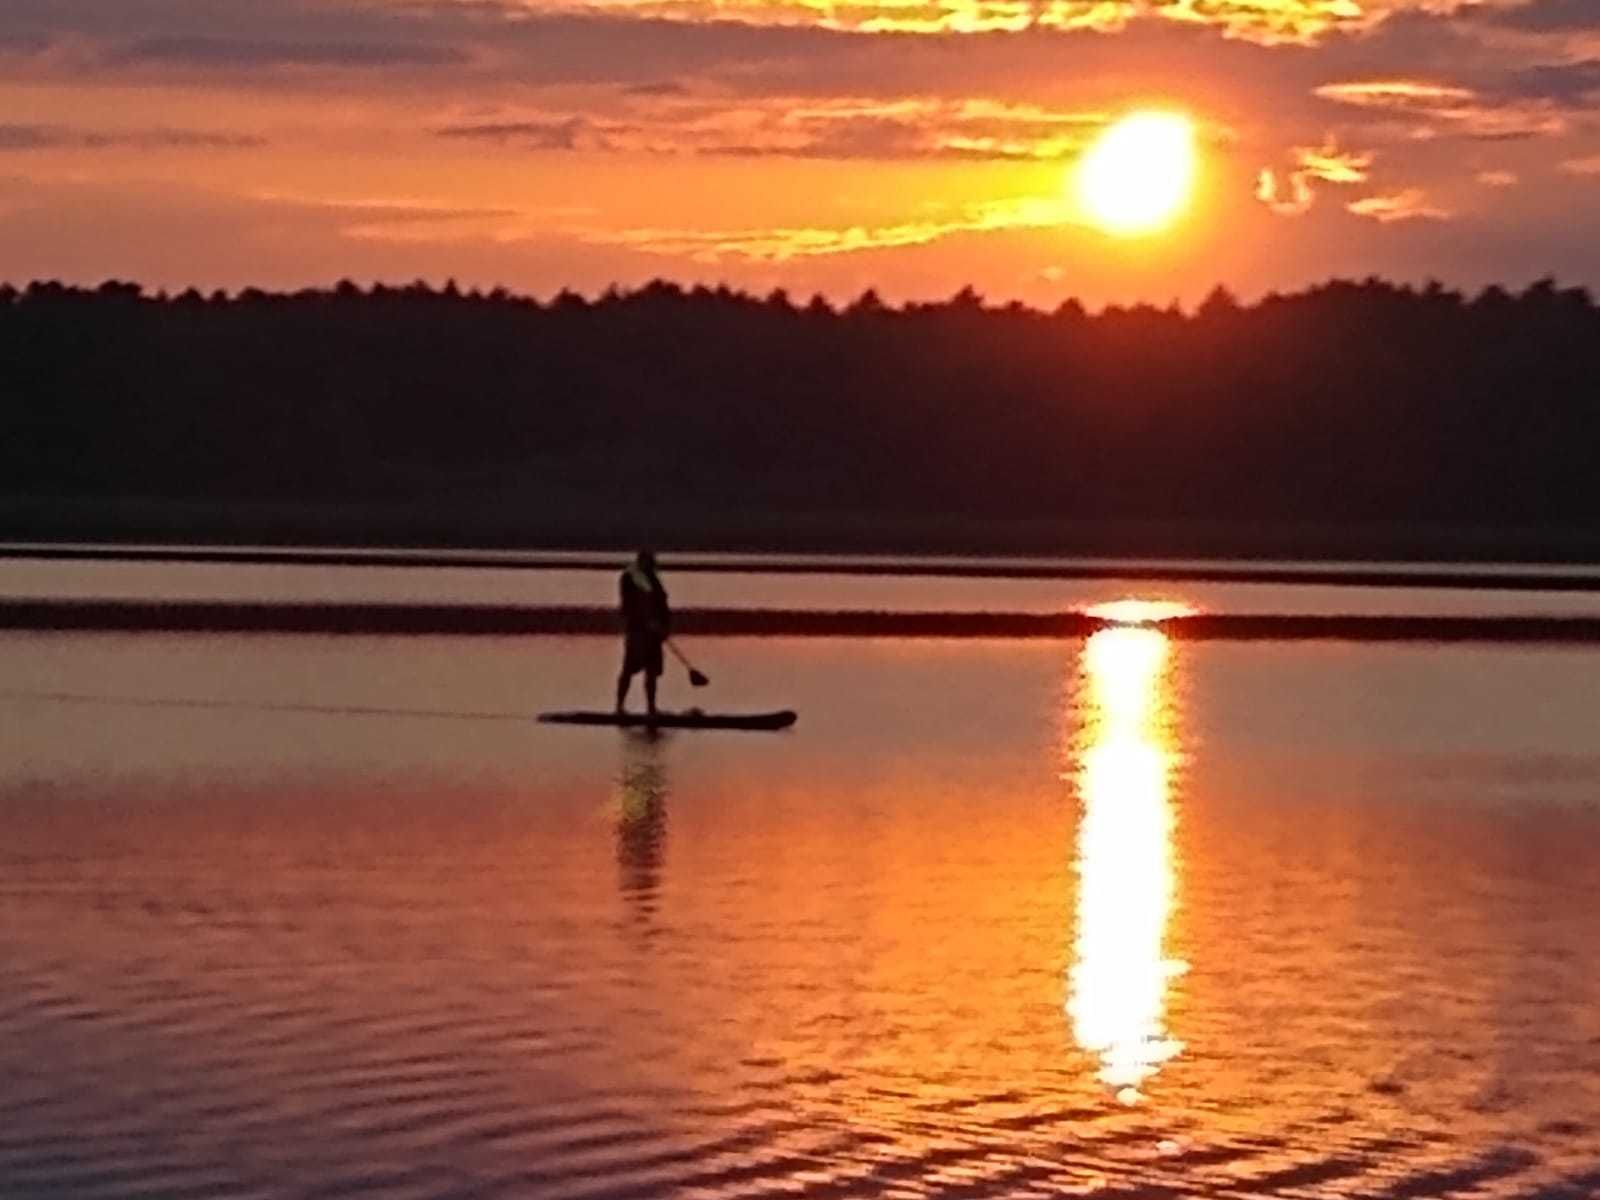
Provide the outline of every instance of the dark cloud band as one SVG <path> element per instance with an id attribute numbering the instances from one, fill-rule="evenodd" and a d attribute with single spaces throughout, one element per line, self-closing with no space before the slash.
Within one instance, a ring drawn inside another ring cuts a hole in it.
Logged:
<path id="1" fill-rule="evenodd" d="M 204 36 L 147 37 L 108 51 L 102 60 L 112 66 L 156 66 L 246 69 L 289 67 L 356 69 L 399 67 L 447 67 L 465 64 L 470 56 L 454 46 L 418 43 L 261 41 Z"/>
<path id="2" fill-rule="evenodd" d="M 73 149 L 85 150 L 121 148 L 230 149 L 258 148 L 267 144 L 265 138 L 225 132 L 176 129 L 117 130 L 85 130 L 65 126 L 41 124 L 0 124 L 0 151 L 39 151 Z"/>

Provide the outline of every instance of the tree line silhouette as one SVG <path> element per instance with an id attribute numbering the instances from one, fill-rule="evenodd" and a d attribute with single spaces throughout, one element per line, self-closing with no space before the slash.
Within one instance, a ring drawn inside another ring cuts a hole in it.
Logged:
<path id="1" fill-rule="evenodd" d="M 111 505 L 128 497 L 212 507 L 275 501 L 324 510 L 389 504 L 442 514 L 431 533 L 481 541 L 489 514 L 518 514 L 496 528 L 597 530 L 618 513 L 667 512 L 713 532 L 719 514 L 809 514 L 822 521 L 1149 521 L 1600 530 L 1595 454 L 1600 430 L 1600 313 L 1588 292 L 1543 281 L 1515 294 L 1494 286 L 1471 298 L 1435 284 L 1422 288 L 1342 280 L 1243 306 L 1220 288 L 1192 313 L 1139 305 L 1091 314 L 1073 300 L 1052 311 L 988 304 L 969 288 L 942 302 L 887 306 L 871 291 L 844 307 L 660 282 L 591 299 L 566 291 L 549 300 L 425 286 L 153 296 L 120 281 L 89 290 L 50 282 L 0 290 L 0 494 L 43 504 Z"/>

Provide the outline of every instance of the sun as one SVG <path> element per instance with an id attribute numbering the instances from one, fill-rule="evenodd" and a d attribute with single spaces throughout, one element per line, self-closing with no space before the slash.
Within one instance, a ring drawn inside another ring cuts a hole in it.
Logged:
<path id="1" fill-rule="evenodd" d="M 1112 234 L 1135 237 L 1160 231 L 1171 224 L 1191 198 L 1197 168 L 1194 123 L 1179 113 L 1147 111 L 1130 114 L 1107 129 L 1079 162 L 1076 173 L 1077 200 L 1095 225 Z"/>

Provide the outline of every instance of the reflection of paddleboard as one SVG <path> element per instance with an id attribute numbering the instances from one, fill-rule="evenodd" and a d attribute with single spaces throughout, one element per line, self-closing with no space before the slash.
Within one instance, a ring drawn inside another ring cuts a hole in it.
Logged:
<path id="1" fill-rule="evenodd" d="M 692 710 L 687 712 L 660 712 L 653 719 L 641 713 L 625 713 L 590 711 L 550 712 L 539 716 L 539 722 L 555 724 L 721 730 L 774 731 L 788 728 L 796 722 L 797 714 L 791 710 L 754 714 L 715 714 Z"/>

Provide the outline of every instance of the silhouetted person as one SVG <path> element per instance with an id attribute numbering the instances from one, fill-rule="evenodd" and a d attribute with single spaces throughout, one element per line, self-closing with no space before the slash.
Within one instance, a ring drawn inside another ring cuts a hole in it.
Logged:
<path id="1" fill-rule="evenodd" d="M 663 671 L 663 647 L 670 630 L 670 612 L 666 590 L 657 575 L 655 557 L 650 550 L 640 550 L 633 564 L 622 572 L 619 580 L 621 607 L 625 628 L 624 659 L 617 686 L 616 708 L 619 713 L 624 712 L 632 677 L 643 671 L 648 715 L 656 716 L 657 682 Z"/>

